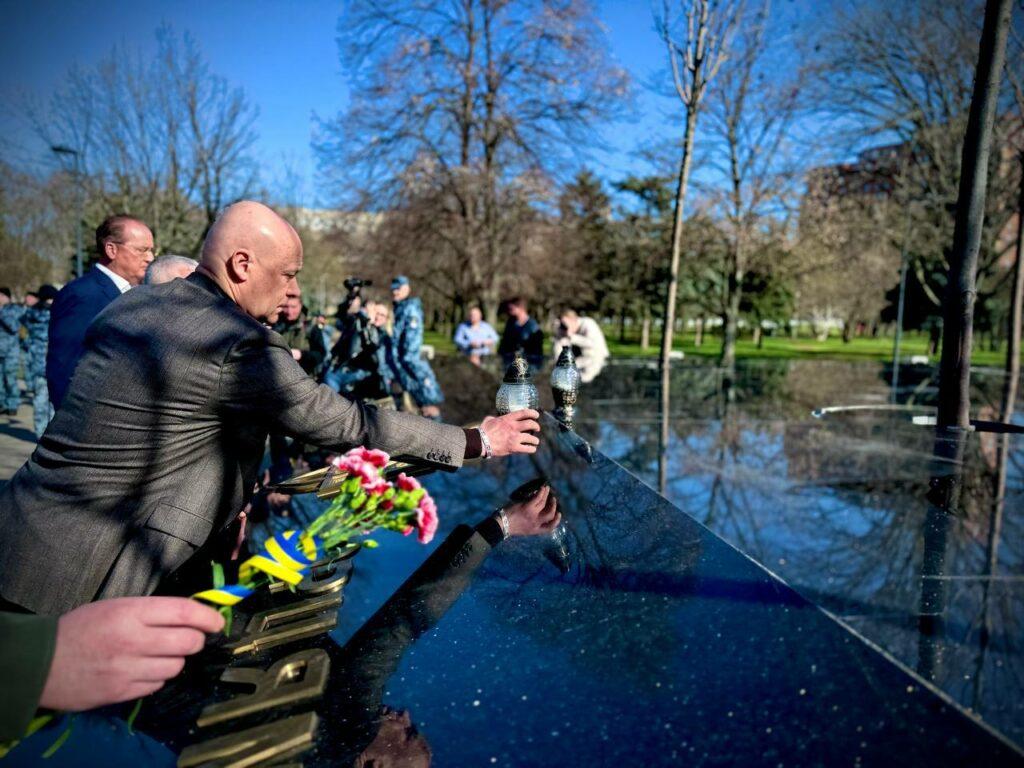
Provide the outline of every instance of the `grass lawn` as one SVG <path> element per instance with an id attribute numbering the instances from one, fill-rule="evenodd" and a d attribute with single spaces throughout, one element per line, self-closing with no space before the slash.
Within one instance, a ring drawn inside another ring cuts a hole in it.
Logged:
<path id="1" fill-rule="evenodd" d="M 786 336 L 765 337 L 762 348 L 758 349 L 748 336 L 737 342 L 737 358 L 772 358 L 883 361 L 892 359 L 893 337 L 857 338 L 845 344 L 840 337 L 831 337 L 822 342 L 810 337 L 790 338 Z M 626 342 L 619 342 L 615 331 L 605 328 L 609 348 L 613 357 L 657 357 L 659 350 L 660 338 L 653 333 L 649 349 L 642 350 L 638 339 L 627 338 Z M 693 333 L 676 334 L 674 349 L 683 351 L 687 357 L 715 358 L 720 354 L 721 337 L 706 334 L 702 346 L 695 347 Z M 912 355 L 925 355 L 928 341 L 926 334 L 907 333 L 902 339 L 901 357 L 905 359 Z M 976 344 L 972 361 L 975 366 L 1003 367 L 1005 359 L 1005 350 L 991 351 L 986 347 L 980 350 Z M 424 342 L 433 345 L 437 353 L 452 354 L 456 351 L 452 340 L 439 333 L 426 331 Z M 546 345 L 550 351 L 550 339 Z"/>

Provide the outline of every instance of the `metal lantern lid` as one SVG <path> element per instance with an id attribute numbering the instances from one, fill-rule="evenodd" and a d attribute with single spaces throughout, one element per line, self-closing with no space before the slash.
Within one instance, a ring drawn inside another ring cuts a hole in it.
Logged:
<path id="1" fill-rule="evenodd" d="M 502 382 L 509 383 L 524 384 L 530 381 L 528 364 L 524 358 L 517 353 L 513 361 L 507 368 Z"/>
<path id="2" fill-rule="evenodd" d="M 556 367 L 576 367 L 574 354 L 573 354 L 571 345 L 566 344 L 562 349 L 556 363 Z"/>

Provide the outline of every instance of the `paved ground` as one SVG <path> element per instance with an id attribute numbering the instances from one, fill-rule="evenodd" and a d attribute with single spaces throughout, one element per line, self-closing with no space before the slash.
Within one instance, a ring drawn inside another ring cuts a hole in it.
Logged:
<path id="1" fill-rule="evenodd" d="M 36 444 L 36 439 L 32 429 L 32 406 L 23 403 L 15 417 L 0 416 L 0 482 L 8 480 L 30 455 Z"/>

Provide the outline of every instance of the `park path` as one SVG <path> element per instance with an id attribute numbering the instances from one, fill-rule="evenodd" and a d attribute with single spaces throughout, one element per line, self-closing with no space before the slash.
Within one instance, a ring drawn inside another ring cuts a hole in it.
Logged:
<path id="1" fill-rule="evenodd" d="M 19 407 L 16 417 L 9 418 L 0 414 L 0 485 L 4 484 L 27 459 L 35 448 L 36 440 L 32 426 L 33 411 L 31 405 L 23 404 Z"/>

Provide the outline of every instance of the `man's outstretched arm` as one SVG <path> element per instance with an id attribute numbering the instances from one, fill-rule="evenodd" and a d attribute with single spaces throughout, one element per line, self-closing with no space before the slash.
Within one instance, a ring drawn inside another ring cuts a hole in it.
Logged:
<path id="1" fill-rule="evenodd" d="M 411 414 L 379 409 L 374 406 L 347 399 L 326 386 L 314 383 L 293 359 L 286 346 L 255 338 L 241 342 L 229 355 L 223 366 L 217 399 L 220 409 L 233 418 L 260 422 L 303 441 L 334 450 L 345 450 L 356 445 L 377 447 L 395 456 L 409 456 L 456 468 L 466 459 L 480 457 L 483 446 L 474 434 L 455 426 L 443 424 Z M 481 425 L 493 456 L 535 452 L 539 440 L 532 433 L 540 430 L 535 410 L 498 417 L 486 417 Z"/>

